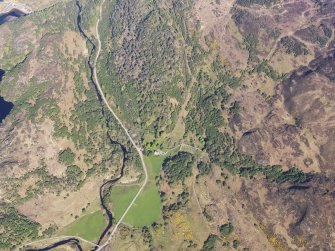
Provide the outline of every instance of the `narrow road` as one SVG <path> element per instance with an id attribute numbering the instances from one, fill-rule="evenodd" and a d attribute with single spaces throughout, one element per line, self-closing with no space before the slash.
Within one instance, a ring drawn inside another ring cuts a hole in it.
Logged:
<path id="1" fill-rule="evenodd" d="M 145 187 L 148 182 L 149 177 L 148 176 L 147 168 L 145 163 L 143 154 L 140 147 L 138 147 L 133 139 L 130 135 L 127 129 L 108 103 L 100 84 L 98 79 L 96 66 L 101 53 L 101 43 L 99 31 L 99 26 L 100 20 L 102 16 L 102 10 L 105 0 L 101 3 L 99 14 L 99 18 L 96 25 L 96 34 L 98 42 L 97 53 L 93 63 L 93 79 L 96 86 L 100 94 L 103 101 L 108 109 L 123 129 L 125 132 L 128 138 L 138 153 L 140 157 L 143 168 L 144 174 L 145 174 L 145 178 L 143 183 L 139 190 L 125 211 L 109 236 L 106 242 L 102 245 L 98 245 L 83 238 L 76 236 L 60 236 L 48 238 L 31 242 L 24 245 L 16 249 L 17 251 L 26 246 L 32 245 L 43 241 L 60 239 L 69 238 L 77 239 L 87 243 L 93 246 L 98 247 L 94 250 L 100 251 L 110 243 L 113 237 L 117 231 L 120 225 L 130 209 Z"/>
<path id="2" fill-rule="evenodd" d="M 100 245 L 98 249 L 95 250 L 99 251 L 101 250 L 108 245 L 117 231 L 119 226 L 136 200 L 139 196 L 145 187 L 148 181 L 148 175 L 147 168 L 145 163 L 143 154 L 140 148 L 136 144 L 132 137 L 130 135 L 127 129 L 108 103 L 100 84 L 97 74 L 97 63 L 101 53 L 101 43 L 99 31 L 99 27 L 100 21 L 102 17 L 102 10 L 105 0 L 103 1 L 100 7 L 99 16 L 96 26 L 96 34 L 98 42 L 97 49 L 97 53 L 95 59 L 93 63 L 93 78 L 99 92 L 103 101 L 107 107 L 114 117 L 118 122 L 125 132 L 128 138 L 138 153 L 140 157 L 143 169 L 145 175 L 145 179 L 142 185 L 137 193 L 131 202 L 114 228 L 106 242 L 104 244 Z"/>

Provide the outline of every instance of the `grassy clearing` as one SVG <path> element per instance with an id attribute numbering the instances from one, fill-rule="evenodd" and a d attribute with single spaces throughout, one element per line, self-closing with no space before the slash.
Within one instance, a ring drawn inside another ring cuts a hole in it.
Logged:
<path id="1" fill-rule="evenodd" d="M 155 177 L 159 175 L 162 165 L 163 161 L 165 157 L 161 156 L 146 156 L 145 159 L 148 168 L 149 180 L 146 186 L 132 207 L 123 221 L 135 227 L 140 227 L 147 226 L 151 224 L 156 221 L 160 220 L 161 214 L 161 205 L 159 193 L 155 183 Z M 113 188 L 111 193 L 112 209 L 116 219 L 119 220 L 121 216 L 129 204 L 136 194 L 139 189 L 138 184 L 133 186 L 116 186 Z"/>
<path id="2" fill-rule="evenodd" d="M 155 181 L 155 177 L 158 176 L 161 170 L 163 162 L 165 158 L 165 156 L 145 156 L 145 161 L 147 165 L 149 177 L 150 182 L 151 181 Z"/>
<path id="3" fill-rule="evenodd" d="M 140 188 L 140 186 L 138 185 L 134 185 L 132 186 L 115 186 L 113 187 L 111 192 L 112 208 L 113 216 L 118 220 L 119 220 L 131 201 L 133 199 Z"/>
<path id="4" fill-rule="evenodd" d="M 161 211 L 161 206 L 160 197 L 157 188 L 153 182 L 149 182 L 144 190 L 133 205 L 126 216 L 124 221 L 136 227 L 140 227 L 147 226 L 160 219 Z"/>
<path id="5" fill-rule="evenodd" d="M 73 236 L 79 236 L 92 242 L 97 240 L 107 224 L 104 216 L 103 215 L 101 210 L 88 214 L 78 219 L 74 222 L 69 225 L 61 234 Z"/>

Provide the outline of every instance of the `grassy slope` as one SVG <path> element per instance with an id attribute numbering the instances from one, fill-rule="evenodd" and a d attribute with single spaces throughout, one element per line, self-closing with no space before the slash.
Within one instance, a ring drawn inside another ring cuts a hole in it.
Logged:
<path id="1" fill-rule="evenodd" d="M 155 183 L 155 177 L 159 175 L 164 158 L 165 157 L 146 156 L 145 160 L 147 164 L 149 177 L 149 181 L 145 188 L 132 207 L 129 211 L 124 221 L 129 224 L 136 227 L 141 227 L 149 225 L 155 221 L 159 220 L 161 216 L 161 205 L 159 193 Z M 114 213 L 117 220 L 120 218 L 124 211 L 139 189 L 139 186 L 136 185 L 132 186 L 117 186 L 112 189 L 111 198 L 113 207 L 112 209 Z"/>
<path id="2" fill-rule="evenodd" d="M 96 241 L 106 226 L 106 223 L 105 218 L 100 210 L 93 213 L 88 214 L 82 217 L 81 217 L 74 222 L 69 225 L 61 234 L 79 236 L 87 240 L 92 241 Z"/>

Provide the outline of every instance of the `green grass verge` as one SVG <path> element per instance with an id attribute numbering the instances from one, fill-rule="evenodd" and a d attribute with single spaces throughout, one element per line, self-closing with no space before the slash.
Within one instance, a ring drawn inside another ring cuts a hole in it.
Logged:
<path id="1" fill-rule="evenodd" d="M 148 170 L 149 180 L 146 186 L 129 211 L 124 220 L 127 223 L 135 227 L 140 227 L 147 226 L 161 219 L 161 204 L 159 192 L 156 186 L 155 181 L 155 177 L 159 175 L 163 162 L 165 157 L 159 156 L 145 156 L 145 161 L 147 165 Z M 112 210 L 116 219 L 119 220 L 122 215 L 129 204 L 139 190 L 140 186 L 136 185 L 132 186 L 116 186 L 112 188 L 111 197 L 112 206 Z"/>
<path id="2" fill-rule="evenodd" d="M 91 213 L 79 218 L 68 226 L 66 228 L 61 234 L 72 236 L 79 236 L 87 240 L 92 241 L 92 242 L 97 240 L 107 224 L 104 216 L 103 215 L 101 210 Z"/>

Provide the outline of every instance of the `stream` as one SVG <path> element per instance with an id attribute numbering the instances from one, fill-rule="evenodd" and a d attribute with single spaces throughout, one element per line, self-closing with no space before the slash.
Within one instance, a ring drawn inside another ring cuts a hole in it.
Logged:
<path id="1" fill-rule="evenodd" d="M 104 193 L 106 188 L 111 189 L 112 186 L 123 177 L 125 165 L 125 161 L 127 160 L 127 151 L 125 146 L 118 142 L 113 140 L 108 132 L 107 134 L 108 138 L 111 144 L 115 144 L 119 145 L 123 153 L 123 163 L 120 172 L 119 176 L 113 179 L 108 180 L 101 186 L 99 190 L 99 194 L 101 206 L 105 211 L 108 218 L 108 225 L 101 234 L 97 243 L 99 245 L 110 229 L 113 225 L 113 217 L 112 213 L 105 204 L 104 199 Z M 95 51 L 96 47 L 92 40 L 86 34 L 82 28 L 81 25 L 82 6 L 81 5 L 80 0 L 76 0 L 76 4 L 78 8 L 77 25 L 78 29 L 80 33 L 92 46 L 92 52 Z M 101 105 L 101 111 L 103 115 L 106 119 L 107 127 L 110 119 L 106 112 L 105 112 L 103 100 L 98 89 L 96 85 L 94 84 L 94 87 L 98 98 Z M 91 72 L 91 76 L 90 78 L 92 83 L 94 83 L 93 75 L 93 66 L 91 62 L 92 57 L 93 53 L 90 53 L 88 64 Z M 97 250 L 96 246 L 93 250 Z"/>
<path id="2" fill-rule="evenodd" d="M 63 245 L 70 244 L 74 244 L 79 251 L 83 251 L 82 246 L 81 248 L 80 241 L 78 239 L 74 238 L 69 238 L 71 239 L 67 239 L 59 241 L 48 246 L 43 248 L 37 249 L 26 249 L 26 251 L 45 251 L 53 249 Z"/>
<path id="3" fill-rule="evenodd" d="M 104 192 L 106 188 L 110 191 L 111 187 L 119 180 L 123 177 L 124 173 L 125 163 L 127 159 L 127 153 L 128 153 L 126 149 L 123 145 L 118 142 L 112 140 L 109 134 L 108 135 L 111 144 L 118 144 L 120 147 L 123 153 L 123 160 L 122 165 L 119 176 L 113 179 L 107 181 L 100 187 L 99 192 L 100 199 L 102 208 L 104 209 L 108 217 L 109 221 L 107 226 L 103 232 L 101 234 L 97 243 L 95 244 L 99 245 L 108 232 L 112 226 L 113 224 L 113 216 L 111 212 L 105 204 L 104 199 Z M 96 247 L 92 250 L 96 250 L 97 247 Z"/>
<path id="4" fill-rule="evenodd" d="M 123 155 L 123 160 L 121 169 L 118 177 L 105 181 L 99 188 L 99 194 L 101 206 L 106 213 L 108 220 L 108 224 L 104 230 L 101 234 L 96 244 L 99 245 L 109 231 L 113 225 L 113 215 L 104 201 L 105 191 L 108 190 L 110 191 L 111 187 L 123 177 L 124 173 L 125 164 L 127 157 L 128 152 L 125 146 L 118 142 L 113 140 L 107 132 L 107 136 L 111 144 L 119 146 L 122 151 Z M 72 239 L 68 239 L 56 242 L 46 247 L 37 249 L 26 249 L 26 251 L 46 251 L 64 245 L 75 244 L 78 250 L 81 251 L 83 250 L 78 239 L 74 238 L 70 238 Z M 95 45 L 92 41 L 86 34 L 83 30 L 81 26 L 81 21 L 82 7 L 80 3 L 80 0 L 76 0 L 76 4 L 78 8 L 77 25 L 78 29 L 80 33 L 93 47 L 92 51 L 95 51 Z M 98 89 L 97 89 L 96 85 L 94 85 L 97 96 L 99 101 L 101 105 L 101 111 L 103 115 L 106 119 L 107 126 L 110 121 L 109 117 L 105 111 L 103 101 Z M 91 59 L 93 54 L 92 52 L 89 57 L 88 64 L 91 71 L 91 80 L 94 84 L 93 73 L 93 67 L 91 63 Z M 95 246 L 92 250 L 93 251 L 97 250 L 99 246 Z"/>

